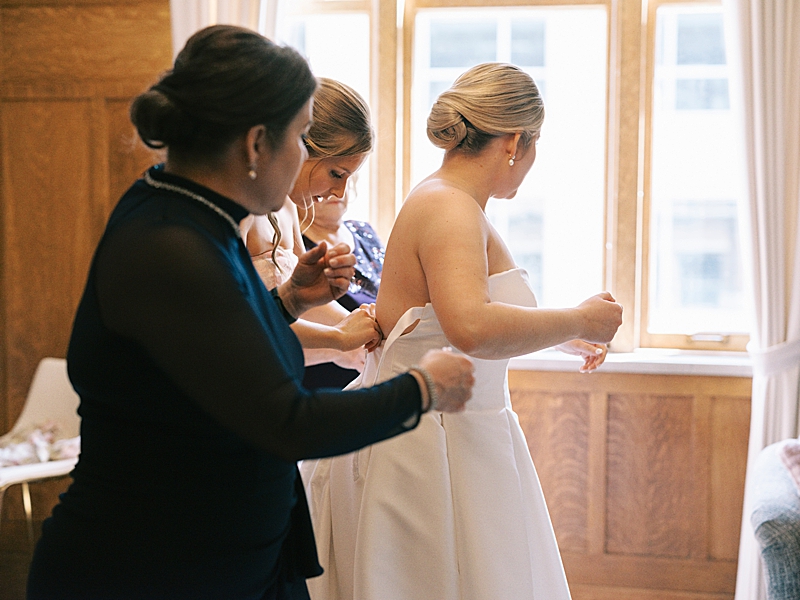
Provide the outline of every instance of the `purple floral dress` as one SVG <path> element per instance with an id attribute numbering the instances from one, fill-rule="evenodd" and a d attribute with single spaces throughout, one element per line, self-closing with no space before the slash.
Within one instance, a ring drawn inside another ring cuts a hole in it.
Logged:
<path id="1" fill-rule="evenodd" d="M 355 242 L 354 255 L 356 256 L 355 277 L 347 293 L 337 301 L 350 313 L 361 305 L 375 302 L 380 283 L 385 253 L 385 249 L 373 228 L 365 221 L 347 220 L 344 224 L 353 235 Z M 343 388 L 358 376 L 358 371 L 350 369 L 345 369 L 333 363 L 324 363 L 306 367 L 303 384 L 308 389 L 331 388 Z M 303 240 L 306 250 L 318 245 L 303 235 Z"/>

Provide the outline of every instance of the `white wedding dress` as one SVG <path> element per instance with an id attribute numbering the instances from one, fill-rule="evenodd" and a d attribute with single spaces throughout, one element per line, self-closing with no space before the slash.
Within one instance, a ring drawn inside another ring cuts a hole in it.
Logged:
<path id="1" fill-rule="evenodd" d="M 312 600 L 569 600 L 570 594 L 546 504 L 522 429 L 510 403 L 507 381 L 507 360 L 474 360 L 476 384 L 465 412 L 456 414 L 426 413 L 415 430 L 347 455 L 319 461 L 304 461 L 302 468 L 324 575 L 307 581 Z M 363 375 L 350 386 L 372 386 L 406 371 L 428 350 L 448 345 L 431 305 L 411 309 L 400 319 L 382 347 L 369 355 Z M 535 299 L 522 268 L 489 276 L 490 300 L 514 305 L 535 306 Z M 417 320 L 417 326 L 407 335 L 399 335 Z"/>

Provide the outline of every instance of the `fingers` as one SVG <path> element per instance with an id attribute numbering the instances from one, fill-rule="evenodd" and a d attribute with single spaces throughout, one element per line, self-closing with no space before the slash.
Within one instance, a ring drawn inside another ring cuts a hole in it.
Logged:
<path id="1" fill-rule="evenodd" d="M 299 258 L 299 262 L 304 264 L 313 265 L 315 264 L 326 255 L 327 247 L 325 241 L 303 253 Z"/>
<path id="2" fill-rule="evenodd" d="M 339 298 L 347 292 L 351 281 L 355 275 L 355 270 L 354 266 L 356 261 L 355 256 L 349 252 L 349 249 L 346 244 L 339 244 L 325 255 L 325 262 L 326 266 L 323 272 L 331 287 L 334 298 Z M 342 254 L 337 254 L 334 250 L 338 248 L 348 250 L 348 253 Z"/>
<path id="3" fill-rule="evenodd" d="M 595 347 L 593 353 L 585 356 L 584 359 L 584 363 L 579 370 L 582 373 L 588 373 L 597 369 L 605 360 L 608 350 L 606 346 L 601 344 L 591 344 Z"/>
<path id="4" fill-rule="evenodd" d="M 350 248 L 347 244 L 341 243 L 332 247 L 325 253 L 326 265 L 334 268 L 345 267 L 353 267 L 356 263 L 355 255 L 351 252 Z"/>
<path id="5" fill-rule="evenodd" d="M 329 252 L 325 257 L 327 267 L 335 269 L 344 268 L 349 268 L 354 267 L 356 260 L 355 255 L 351 254 L 340 254 L 331 256 Z"/>
<path id="6" fill-rule="evenodd" d="M 352 275 L 350 277 L 340 276 L 329 276 L 326 271 L 326 275 L 332 296 L 332 299 L 337 299 L 344 295 L 347 292 Z"/>
<path id="7" fill-rule="evenodd" d="M 435 384 L 438 398 L 432 409 L 444 412 L 459 412 L 464 410 L 464 406 L 471 396 L 474 383 L 474 366 L 471 360 L 465 356 L 452 351 L 440 350 L 431 350 L 425 354 L 419 364 L 428 371 Z"/>
<path id="8" fill-rule="evenodd" d="M 333 253 L 340 254 L 348 254 L 352 252 L 350 246 L 345 243 L 340 243 L 331 247 L 328 251 Z"/>
<path id="9" fill-rule="evenodd" d="M 376 318 L 376 304 L 374 303 L 370 303 L 368 304 L 364 303 L 359 306 L 359 309 L 366 310 L 370 315 L 373 319 Z"/>
<path id="10" fill-rule="evenodd" d="M 445 384 L 437 384 L 437 390 L 439 394 L 437 405 L 434 409 L 444 412 L 461 412 L 465 410 L 466 406 L 466 402 L 470 399 L 475 381 L 472 362 L 464 357 L 458 357 L 466 359 L 466 362 L 461 370 L 457 370 L 452 378 Z"/>

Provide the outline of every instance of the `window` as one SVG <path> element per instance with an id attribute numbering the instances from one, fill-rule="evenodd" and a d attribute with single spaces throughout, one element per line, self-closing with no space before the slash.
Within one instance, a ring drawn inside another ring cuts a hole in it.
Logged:
<path id="1" fill-rule="evenodd" d="M 349 5 L 349 10 L 328 11 L 324 5 L 329 4 L 335 8 L 336 2 L 321 2 L 305 4 L 301 2 L 282 2 L 279 6 L 280 11 L 277 21 L 276 36 L 279 41 L 292 46 L 307 58 L 315 74 L 340 81 L 352 87 L 370 104 L 370 17 L 367 9 L 358 10 Z M 353 178 L 354 183 L 349 196 L 348 219 L 369 220 L 369 203 L 371 166 L 369 158 Z"/>
<path id="2" fill-rule="evenodd" d="M 625 308 L 625 319 L 612 347 L 624 351 L 642 347 L 744 350 L 750 299 L 743 285 L 742 245 L 739 235 L 742 184 L 739 153 L 741 146 L 731 107 L 724 24 L 719 0 L 520 0 L 514 4 L 509 0 L 282 0 L 278 29 L 308 56 L 315 72 L 349 82 L 369 100 L 378 133 L 378 148 L 371 159 L 372 167 L 359 182 L 358 214 L 374 223 L 385 240 L 402 200 L 414 184 L 439 166 L 442 154 L 427 141 L 424 124 L 434 99 L 470 66 L 483 61 L 513 62 L 532 75 L 544 95 L 546 114 L 536 162 L 515 200 L 491 200 L 486 212 L 509 246 L 516 261 L 528 271 L 541 306 L 569 306 L 602 289 L 611 289 Z"/>
<path id="3" fill-rule="evenodd" d="M 647 145 L 649 187 L 644 190 L 649 220 L 649 260 L 647 266 L 647 301 L 644 305 L 642 342 L 649 345 L 686 345 L 716 343 L 724 347 L 747 331 L 749 313 L 747 296 L 742 277 L 743 268 L 738 229 L 739 194 L 743 184 L 740 177 L 736 123 L 730 105 L 722 9 L 719 5 L 665 4 L 655 7 L 654 59 Z"/>
<path id="4" fill-rule="evenodd" d="M 509 9 L 469 9 L 459 8 L 418 10 L 415 20 L 414 68 L 411 74 L 412 118 L 410 122 L 412 185 L 439 167 L 443 155 L 426 138 L 426 118 L 434 101 L 461 73 L 478 63 L 492 61 L 516 63 L 534 78 L 544 98 L 546 115 L 533 169 L 513 200 L 490 199 L 486 213 L 505 240 L 518 265 L 527 270 L 540 306 L 556 307 L 574 305 L 602 289 L 604 232 L 606 117 L 606 10 L 601 7 L 558 9 L 541 8 Z"/>

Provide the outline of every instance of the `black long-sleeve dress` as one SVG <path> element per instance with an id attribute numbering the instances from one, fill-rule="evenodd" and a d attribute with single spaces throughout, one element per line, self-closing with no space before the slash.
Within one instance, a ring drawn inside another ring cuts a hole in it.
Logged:
<path id="1" fill-rule="evenodd" d="M 306 598 L 304 579 L 320 573 L 305 499 L 295 461 L 346 453 L 415 427 L 422 402 L 416 380 L 407 374 L 371 389 L 335 393 L 303 389 L 303 354 L 278 301 L 263 285 L 235 226 L 247 214 L 244 208 L 204 187 L 154 167 L 125 194 L 114 211 L 97 250 L 75 321 L 67 357 L 70 378 L 80 397 L 82 451 L 69 488 L 44 525 L 29 574 L 28 598 L 110 598 L 229 599 Z"/>

